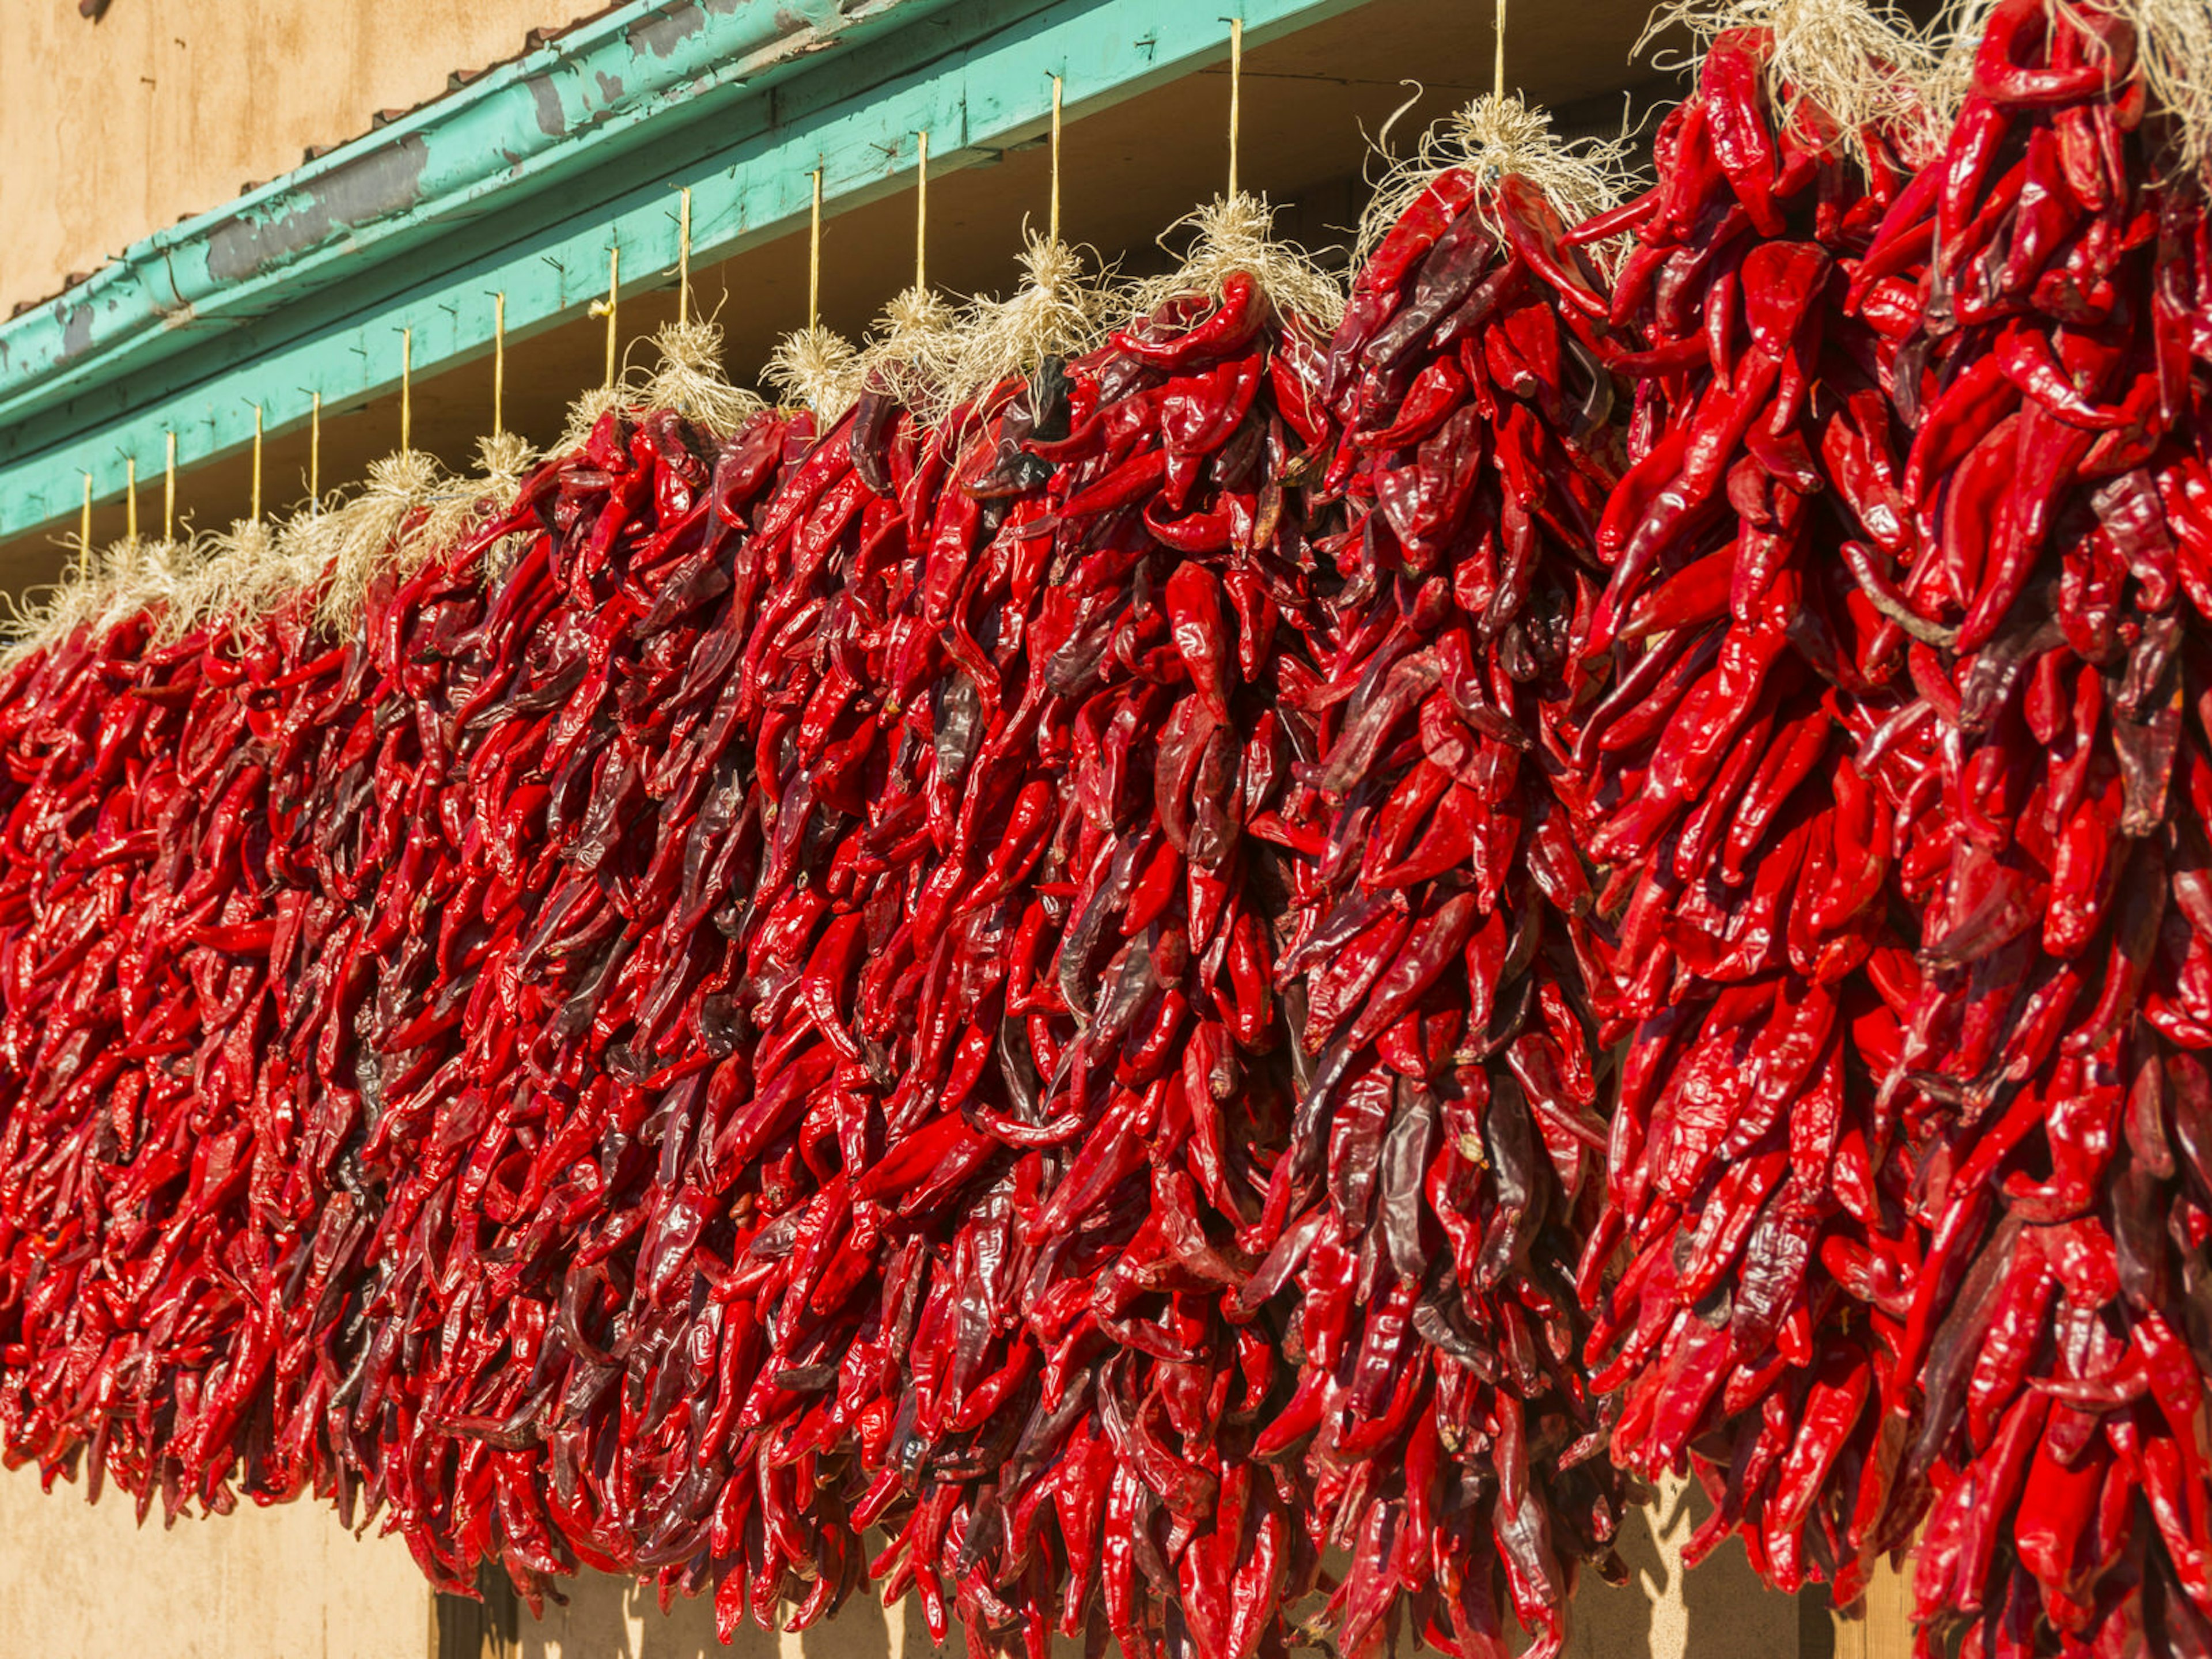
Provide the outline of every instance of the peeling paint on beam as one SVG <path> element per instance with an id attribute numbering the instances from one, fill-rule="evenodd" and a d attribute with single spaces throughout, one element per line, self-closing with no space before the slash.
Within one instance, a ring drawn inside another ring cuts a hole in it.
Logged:
<path id="1" fill-rule="evenodd" d="M 257 216 L 234 216 L 211 227 L 207 237 L 206 265 L 210 276 L 222 283 L 243 281 L 329 240 L 335 232 L 405 211 L 421 199 L 429 149 L 422 136 L 411 133 L 392 145 L 382 146 L 332 171 L 291 210 Z"/>

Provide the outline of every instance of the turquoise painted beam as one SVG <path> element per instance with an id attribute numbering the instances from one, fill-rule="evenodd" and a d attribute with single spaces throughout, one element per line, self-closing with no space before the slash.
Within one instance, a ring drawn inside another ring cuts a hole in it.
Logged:
<path id="1" fill-rule="evenodd" d="M 694 261 L 725 258 L 804 223 L 811 170 L 821 167 L 828 212 L 903 187 L 917 130 L 931 131 L 933 171 L 949 171 L 1035 135 L 1049 116 L 1049 76 L 1060 74 L 1072 116 L 1110 104 L 1225 58 L 1224 8 L 1171 0 L 664 0 L 629 5 L 225 208 L 148 240 L 63 301 L 94 310 L 80 322 L 46 307 L 0 328 L 0 535 L 13 535 L 75 514 L 88 472 L 103 501 L 123 489 L 126 457 L 138 457 L 142 480 L 174 431 L 182 466 L 234 453 L 250 442 L 256 401 L 272 434 L 304 425 L 314 393 L 331 408 L 391 392 L 399 381 L 399 330 L 412 330 L 414 372 L 423 377 L 489 349 L 492 322 L 486 291 L 504 290 L 514 337 L 570 318 L 605 291 L 607 246 L 617 243 L 635 287 L 659 286 L 677 255 L 672 185 L 692 189 Z M 1248 40 L 1262 40 L 1352 8 L 1359 0 L 1241 0 Z M 367 184 L 413 167 L 409 191 L 384 198 Z"/>
<path id="2" fill-rule="evenodd" d="M 228 204 L 146 237 L 94 276 L 0 328 L 0 427 L 37 406 L 140 368 L 359 272 L 364 262 L 391 263 L 453 224 L 520 201 L 620 156 L 667 124 L 710 118 L 750 88 L 755 97 L 824 47 L 848 47 L 876 31 L 920 21 L 947 0 L 633 0 L 603 16 Z"/>

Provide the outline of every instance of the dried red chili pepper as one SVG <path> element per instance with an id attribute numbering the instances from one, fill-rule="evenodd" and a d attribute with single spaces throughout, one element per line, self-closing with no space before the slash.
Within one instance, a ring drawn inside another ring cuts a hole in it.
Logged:
<path id="1" fill-rule="evenodd" d="M 1918 929 L 1919 969 L 1884 989 L 1899 1028 L 1882 1092 L 1911 1148 L 1913 1218 L 1929 1239 L 1928 1267 L 1907 1301 L 1896 1414 L 1913 1429 L 1880 1542 L 1902 1540 L 1928 1493 L 1936 1504 L 1915 1580 L 1923 1638 L 1975 1652 L 2116 1651 L 2160 1629 L 2179 1650 L 2203 1644 L 2212 1607 L 2202 1513 L 2172 1498 L 2206 1470 L 2198 1428 L 2166 1410 L 2154 1367 L 2177 1404 L 2202 1392 L 2203 1368 L 2174 1338 L 2204 1265 L 2200 1194 L 2174 1152 L 2181 1101 L 2203 1075 L 2194 1053 L 2212 1042 L 2198 879 L 2203 842 L 2184 793 L 2204 793 L 2205 733 L 2185 717 L 2198 694 L 2185 641 L 2208 614 L 2184 602 L 2181 570 L 2202 562 L 2206 526 L 2183 506 L 2204 468 L 2203 428 L 2166 396 L 2160 319 L 2203 313 L 2203 194 L 2152 184 L 2156 136 L 2122 15 L 2060 15 L 2034 3 L 2003 4 L 1983 26 L 1972 89 L 1927 192 L 1889 216 L 1865 257 L 1869 267 L 1910 271 L 1925 249 L 1914 327 L 1900 334 L 1893 404 L 1921 411 L 1910 463 L 1895 487 L 1894 541 L 1856 575 L 1882 612 L 1912 635 L 1914 699 L 1863 748 L 1901 846 L 1900 893 Z"/>
<path id="2" fill-rule="evenodd" d="M 1321 678 L 1282 710 L 1312 757 L 1285 816 L 1309 824 L 1319 855 L 1297 872 L 1289 949 L 1278 971 L 1303 1057 L 1289 1146 L 1272 1170 L 1253 1292 L 1286 1280 L 1299 1290 L 1300 1389 L 1260 1443 L 1264 1455 L 1304 1462 L 1319 1520 L 1356 1553 L 1334 1603 L 1346 1647 L 1375 1651 L 1405 1627 L 1449 1652 L 1501 1651 L 1506 1607 L 1542 1652 L 1559 1650 L 1578 1565 L 1619 1573 L 1609 1544 L 1631 1494 L 1596 1450 L 1600 1405 L 1571 1364 L 1587 1328 L 1566 1287 L 1599 1198 L 1589 1024 L 1583 981 L 1589 890 L 1572 848 L 1546 863 L 1534 849 L 1565 826 L 1547 778 L 1587 685 L 1576 661 L 1598 569 L 1592 536 L 1616 469 L 1611 381 L 1563 319 L 1597 283 L 1545 202 L 1520 181 L 1448 168 L 1413 199 L 1360 276 L 1329 356 L 1334 410 L 1344 433 L 1327 478 L 1346 517 L 1326 540 L 1341 578 L 1322 587 L 1314 647 Z"/>
<path id="3" fill-rule="evenodd" d="M 1585 1347 L 1596 1389 L 1620 1391 L 1609 1443 L 1616 1461 L 1652 1476 L 1687 1459 L 1716 1502 L 1688 1552 L 1694 1560 L 1738 1533 L 1759 1571 L 1785 1589 L 1825 1579 L 1842 1603 L 1861 1591 L 1897 1470 L 1886 1416 L 1905 1386 L 1890 1356 L 1923 1246 L 1900 1212 L 1911 1172 L 1876 1090 L 1896 1045 L 1878 963 L 1897 947 L 1884 912 L 1895 848 L 1855 739 L 1906 700 L 1902 646 L 1836 556 L 1846 538 L 1882 539 L 1905 422 L 1877 401 L 1897 349 L 1889 336 L 1844 315 L 1839 299 L 1905 167 L 1895 131 L 1868 131 L 1854 159 L 1815 100 L 1778 81 L 1773 40 L 1762 28 L 1720 34 L 1659 149 L 1661 209 L 1643 216 L 1607 314 L 1626 337 L 1609 352 L 1617 372 L 1641 376 L 1628 469 L 1607 501 L 1595 543 L 1608 569 L 1584 649 L 1614 689 L 1592 700 L 1559 784 L 1583 845 L 1603 868 L 1591 994 L 1601 1044 L 1624 1043 L 1611 1104 L 1606 1209 L 1594 1222 L 1576 1282 L 1597 1317 Z"/>

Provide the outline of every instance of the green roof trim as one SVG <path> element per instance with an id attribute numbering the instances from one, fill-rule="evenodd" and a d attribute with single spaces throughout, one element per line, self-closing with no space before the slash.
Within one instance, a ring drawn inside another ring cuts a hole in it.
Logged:
<path id="1" fill-rule="evenodd" d="M 511 338 L 573 315 L 605 292 L 606 246 L 617 241 L 636 287 L 657 286 L 677 257 L 671 186 L 691 187 L 695 264 L 786 234 L 807 214 L 811 171 L 823 168 L 825 211 L 896 189 L 912 165 L 911 133 L 927 129 L 939 173 L 1036 135 L 1049 117 L 1049 76 L 1060 74 L 1071 112 L 1116 101 L 1226 57 L 1225 7 L 1152 0 L 634 0 L 234 201 L 143 240 L 88 281 L 0 325 L 0 537 L 74 515 L 88 472 L 101 501 L 123 489 L 126 456 L 156 458 L 173 430 L 180 467 L 236 452 L 250 443 L 257 400 L 271 434 L 305 424 L 314 393 L 332 408 L 392 390 L 399 381 L 398 330 L 411 328 L 414 372 L 422 377 L 490 349 L 489 289 L 504 289 Z M 1249 40 L 1349 9 L 1358 0 L 1241 0 Z"/>

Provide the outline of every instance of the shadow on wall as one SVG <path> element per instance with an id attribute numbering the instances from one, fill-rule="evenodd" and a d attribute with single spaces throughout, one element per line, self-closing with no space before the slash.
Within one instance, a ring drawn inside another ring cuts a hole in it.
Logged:
<path id="1" fill-rule="evenodd" d="M 1793 1599 L 1759 1583 L 1739 1541 L 1732 1540 L 1692 1572 L 1683 1571 L 1680 1551 L 1713 1507 L 1696 1484 L 1668 1482 L 1653 1506 L 1629 1515 L 1617 1547 L 1632 1577 L 1618 1589 L 1586 1574 L 1577 1597 L 1572 1634 L 1565 1659 L 1836 1659 L 1826 1600 L 1811 1593 Z M 748 1619 L 727 1649 L 716 1642 L 712 1598 L 676 1599 L 664 1616 L 653 1591 L 611 1578 L 587 1577 L 568 1584 L 568 1606 L 548 1605 L 544 1620 L 520 1618 L 520 1659 L 930 1659 L 961 1650 L 957 1633 L 945 1650 L 933 1649 L 916 1600 L 887 1611 L 865 1593 L 856 1594 L 836 1616 L 793 1637 L 762 1631 Z M 1054 1659 L 1079 1659 L 1080 1640 L 1054 1640 Z"/>
<path id="2" fill-rule="evenodd" d="M 587 1577 L 567 1585 L 569 1601 L 566 1607 L 548 1604 L 543 1621 L 521 1615 L 518 1650 L 520 1659 L 931 1659 L 933 1650 L 918 1603 L 912 1599 L 888 1611 L 865 1593 L 857 1594 L 834 1616 L 795 1636 L 763 1631 L 749 1619 L 739 1626 L 728 1648 L 717 1642 L 712 1598 L 676 1598 L 664 1616 L 654 1589 L 604 1577 Z"/>
<path id="3" fill-rule="evenodd" d="M 1691 1572 L 1682 1567 L 1681 1553 L 1698 1527 L 1711 1515 L 1714 1507 L 1696 1481 L 1662 1483 L 1656 1502 L 1627 1516 L 1616 1546 L 1632 1576 L 1628 1583 L 1616 1588 L 1587 1573 L 1577 1592 L 1568 1659 L 1831 1659 L 1832 1644 L 1825 1600 L 1810 1595 L 1792 1597 L 1766 1588 L 1754 1574 L 1741 1542 L 1732 1538 Z"/>

